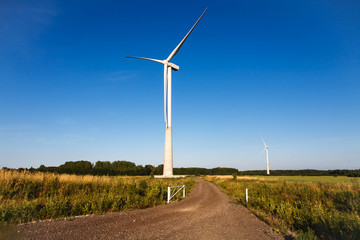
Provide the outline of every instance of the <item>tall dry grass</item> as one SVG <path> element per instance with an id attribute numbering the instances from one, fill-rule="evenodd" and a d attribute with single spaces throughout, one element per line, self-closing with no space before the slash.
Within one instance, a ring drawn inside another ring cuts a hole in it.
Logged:
<path id="1" fill-rule="evenodd" d="M 185 184 L 187 191 L 191 190 L 196 182 L 190 179 L 152 179 L 148 177 L 124 177 L 92 176 L 88 175 L 82 176 L 63 174 L 43 173 L 37 172 L 33 173 L 25 171 L 21 172 L 10 170 L 0 170 L 0 222 L 7 223 L 23 223 L 36 220 L 58 218 L 89 214 L 119 211 L 123 210 L 149 207 L 158 205 L 165 204 L 167 195 L 167 187 L 170 185 L 176 185 Z"/>

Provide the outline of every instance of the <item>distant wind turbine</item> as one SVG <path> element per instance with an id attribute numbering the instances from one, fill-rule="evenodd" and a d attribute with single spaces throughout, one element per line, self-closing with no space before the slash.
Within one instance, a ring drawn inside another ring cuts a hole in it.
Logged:
<path id="1" fill-rule="evenodd" d="M 127 56 L 127 58 L 134 58 L 147 60 L 156 62 L 160 63 L 164 65 L 164 116 L 166 125 L 165 136 L 164 162 L 163 177 L 173 177 L 173 161 L 172 140 L 172 126 L 171 121 L 172 121 L 171 117 L 172 95 L 171 96 L 172 90 L 172 81 L 171 76 L 172 70 L 177 71 L 179 70 L 179 66 L 175 65 L 176 64 L 169 62 L 178 52 L 190 34 L 196 26 L 203 16 L 207 10 L 207 7 L 205 10 L 190 30 L 182 40 L 166 59 L 162 60 L 154 59 L 150 58 L 138 57 Z"/>
<path id="2" fill-rule="evenodd" d="M 263 139 L 262 139 L 264 146 L 264 148 L 261 153 L 260 156 L 260 158 L 264 151 L 266 152 L 267 168 L 267 175 L 270 175 L 269 164 L 269 163 L 268 149 L 270 149 L 269 146 L 268 147 Z"/>

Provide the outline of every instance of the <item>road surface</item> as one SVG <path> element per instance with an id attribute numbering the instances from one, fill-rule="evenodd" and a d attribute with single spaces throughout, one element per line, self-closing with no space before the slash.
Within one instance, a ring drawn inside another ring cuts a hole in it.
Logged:
<path id="1" fill-rule="evenodd" d="M 213 184 L 199 179 L 196 188 L 191 192 L 187 198 L 181 201 L 158 207 L 139 210 L 125 211 L 100 215 L 96 215 L 77 217 L 71 220 L 47 221 L 31 223 L 17 226 L 17 229 L 22 236 L 21 239 L 132 239 L 245 239 L 257 239 L 261 240 L 274 239 L 284 239 L 283 236 L 275 232 L 266 224 L 249 212 L 245 207 L 231 203 L 229 197 Z"/>

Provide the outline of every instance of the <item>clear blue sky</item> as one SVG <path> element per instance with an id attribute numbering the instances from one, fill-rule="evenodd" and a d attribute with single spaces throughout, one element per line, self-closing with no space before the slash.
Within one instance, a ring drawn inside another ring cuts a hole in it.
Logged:
<path id="1" fill-rule="evenodd" d="M 148 164 L 157 165 L 163 162 L 165 124 L 163 118 L 163 68 L 160 64 L 134 59 L 125 59 L 126 55 L 165 59 L 189 30 L 205 8 L 209 9 L 173 61 L 181 70 L 173 73 L 173 133 L 174 167 L 234 167 L 241 170 L 266 168 L 265 156 L 258 158 L 263 147 L 262 136 L 270 147 L 270 169 L 312 169 L 360 168 L 360 1 L 326 1 L 314 0 L 292 1 L 61 1 L 0 0 L 0 167 L 23 167 L 56 166 L 68 161 L 84 160 L 97 161 L 129 160 L 142 165 Z"/>

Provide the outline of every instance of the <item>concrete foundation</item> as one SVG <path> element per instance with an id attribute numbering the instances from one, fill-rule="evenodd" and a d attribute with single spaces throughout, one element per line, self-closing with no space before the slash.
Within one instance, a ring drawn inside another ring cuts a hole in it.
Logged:
<path id="1" fill-rule="evenodd" d="M 159 175 L 155 175 L 154 178 L 183 178 L 187 177 L 183 175 L 175 175 L 169 176 Z"/>

